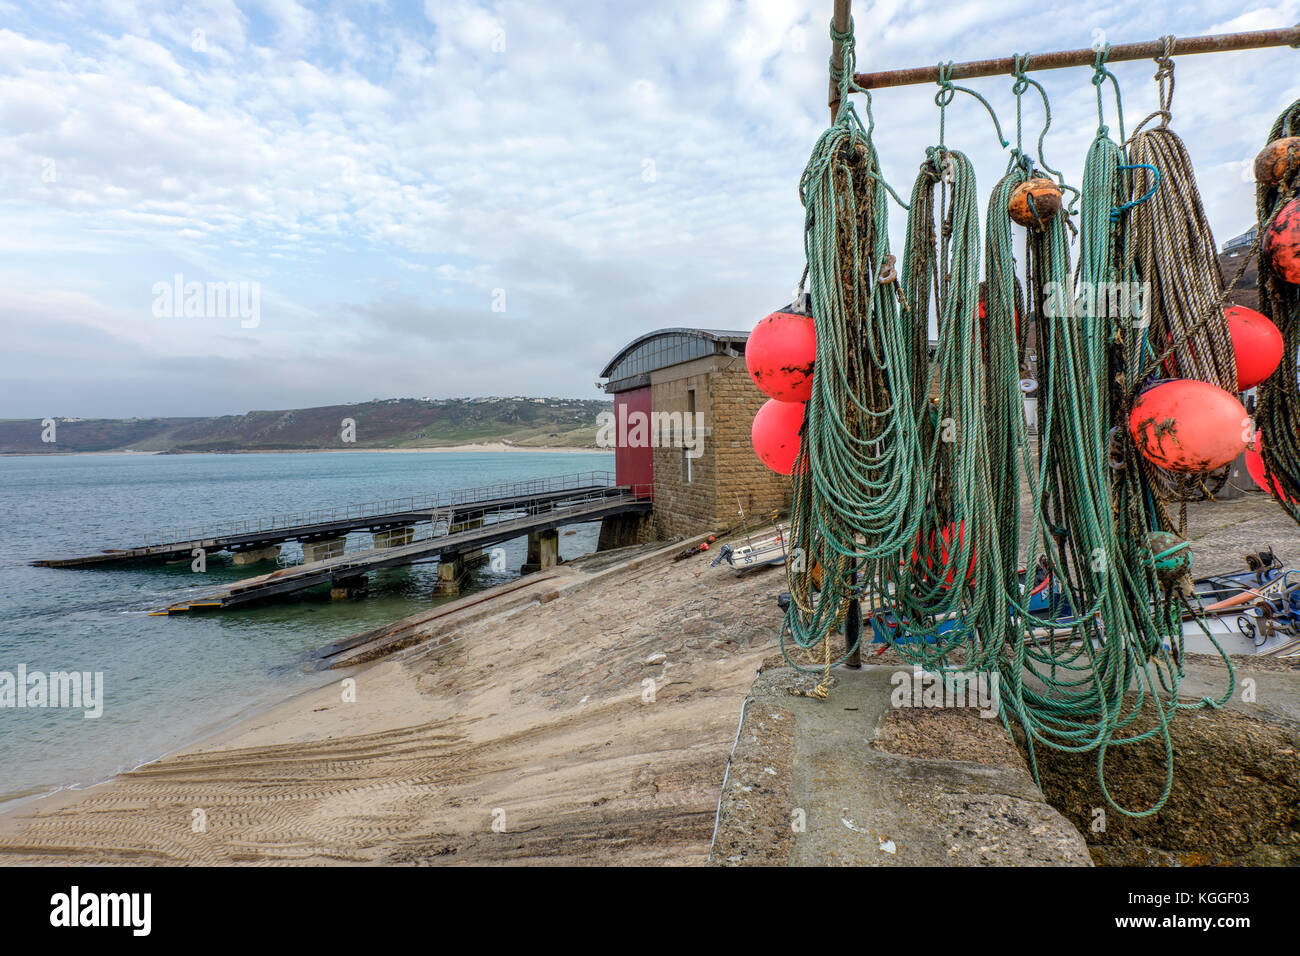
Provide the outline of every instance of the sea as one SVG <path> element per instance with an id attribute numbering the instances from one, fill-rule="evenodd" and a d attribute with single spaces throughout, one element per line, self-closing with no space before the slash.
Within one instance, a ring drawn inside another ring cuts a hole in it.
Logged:
<path id="1" fill-rule="evenodd" d="M 210 555 L 201 575 L 188 562 L 73 569 L 31 568 L 31 561 L 137 545 L 149 535 L 247 517 L 260 517 L 537 478 L 613 470 L 613 455 L 601 452 L 355 452 L 182 455 L 112 454 L 0 457 L 0 702 L 6 673 L 68 671 L 102 675 L 102 714 L 88 717 L 84 709 L 0 707 L 0 810 L 13 807 L 16 801 L 65 788 L 83 788 L 164 755 L 292 694 L 338 678 L 311 667 L 313 651 L 331 642 L 429 608 L 444 600 L 431 597 L 437 571 L 433 563 L 372 573 L 366 597 L 331 601 L 326 587 L 271 604 L 173 616 L 150 616 L 151 612 L 220 584 L 275 569 L 273 562 L 235 568 L 226 555 Z M 504 571 L 485 565 L 471 572 L 468 590 L 481 590 L 516 578 L 527 551 L 525 538 L 506 543 Z M 568 560 L 595 550 L 599 526 L 593 523 L 562 529 L 559 554 Z"/>

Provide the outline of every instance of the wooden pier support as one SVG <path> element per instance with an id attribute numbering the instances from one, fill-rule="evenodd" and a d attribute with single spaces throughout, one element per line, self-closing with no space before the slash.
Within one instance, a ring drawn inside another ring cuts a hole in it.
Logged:
<path id="1" fill-rule="evenodd" d="M 349 578 L 333 583 L 330 592 L 331 600 L 340 600 L 354 598 L 362 595 L 367 591 L 368 583 L 365 574 L 355 577 Z"/>
<path id="2" fill-rule="evenodd" d="M 553 567 L 559 563 L 559 535 L 557 529 L 549 529 L 528 533 L 528 545 L 527 558 L 521 569 L 521 574 L 527 574 Z"/>
<path id="3" fill-rule="evenodd" d="M 459 595 L 464 580 L 469 573 L 462 555 L 443 554 L 440 558 L 438 566 L 438 578 L 433 591 L 433 597 L 447 597 Z"/>
<path id="4" fill-rule="evenodd" d="M 233 551 L 231 556 L 232 564 L 238 566 L 252 564 L 267 561 L 274 561 L 278 558 L 281 549 L 279 545 L 271 545 L 271 546 Z"/>
<path id="5" fill-rule="evenodd" d="M 311 563 L 341 556 L 344 552 L 346 540 L 344 537 L 334 539 L 302 542 L 302 546 L 304 563 Z"/>

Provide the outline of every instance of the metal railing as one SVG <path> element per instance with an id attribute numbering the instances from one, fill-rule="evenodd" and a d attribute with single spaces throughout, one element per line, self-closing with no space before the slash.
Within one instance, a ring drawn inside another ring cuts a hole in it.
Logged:
<path id="1" fill-rule="evenodd" d="M 607 471 L 590 471 L 567 475 L 451 490 L 443 492 L 260 517 L 235 519 L 207 526 L 169 529 L 145 534 L 143 547 L 151 548 L 194 543 L 205 540 L 261 533 L 271 533 L 330 523 L 362 520 L 372 517 L 434 511 L 504 498 L 517 498 L 591 488 L 610 488 L 614 486 L 614 474 Z"/>
<path id="2" fill-rule="evenodd" d="M 647 500 L 652 489 L 648 483 L 618 488 L 619 494 L 611 494 L 615 486 L 588 489 L 563 498 L 541 497 L 512 502 L 486 511 L 472 520 L 482 522 L 481 529 L 487 534 L 497 525 L 521 522 L 528 518 L 544 515 L 562 515 L 579 510 L 590 505 L 615 499 Z M 414 531 L 410 540 L 384 547 L 377 547 L 362 540 L 348 540 L 342 554 L 331 557 L 357 558 L 381 552 L 395 551 L 402 548 L 426 543 L 434 539 L 480 529 L 454 525 L 446 520 L 430 523 L 429 528 Z M 294 566 L 306 563 L 301 552 L 277 557 L 277 562 L 281 567 Z"/>

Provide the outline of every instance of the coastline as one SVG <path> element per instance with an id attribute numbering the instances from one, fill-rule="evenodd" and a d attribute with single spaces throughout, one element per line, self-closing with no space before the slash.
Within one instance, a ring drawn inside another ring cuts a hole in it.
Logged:
<path id="1" fill-rule="evenodd" d="M 247 449 L 223 451 L 185 452 L 124 450 L 114 451 L 59 451 L 35 453 L 7 452 L 0 453 L 0 458 L 28 458 L 125 455 L 142 456 L 208 454 L 233 455 L 283 454 L 357 453 L 374 453 L 399 454 L 437 452 L 442 453 L 522 453 L 535 452 L 558 453 L 608 453 L 613 450 L 597 447 L 567 446 L 525 446 L 502 442 L 485 442 L 439 446 L 389 448 L 381 447 L 355 447 L 295 449 Z"/>

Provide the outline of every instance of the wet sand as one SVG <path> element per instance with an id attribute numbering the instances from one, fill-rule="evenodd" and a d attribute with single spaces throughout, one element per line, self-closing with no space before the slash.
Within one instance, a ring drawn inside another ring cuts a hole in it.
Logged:
<path id="1" fill-rule="evenodd" d="M 338 671 L 339 680 L 256 714 L 202 742 L 88 790 L 61 792 L 0 816 L 0 864 L 449 863 L 704 863 L 707 854 L 722 775 L 744 697 L 761 660 L 772 653 L 781 616 L 772 598 L 784 585 L 779 570 L 736 578 L 727 568 L 709 568 L 707 554 L 674 563 L 677 545 L 652 554 L 597 555 L 561 567 L 492 600 L 471 602 L 455 613 L 418 617 L 395 652 L 368 664 Z"/>

